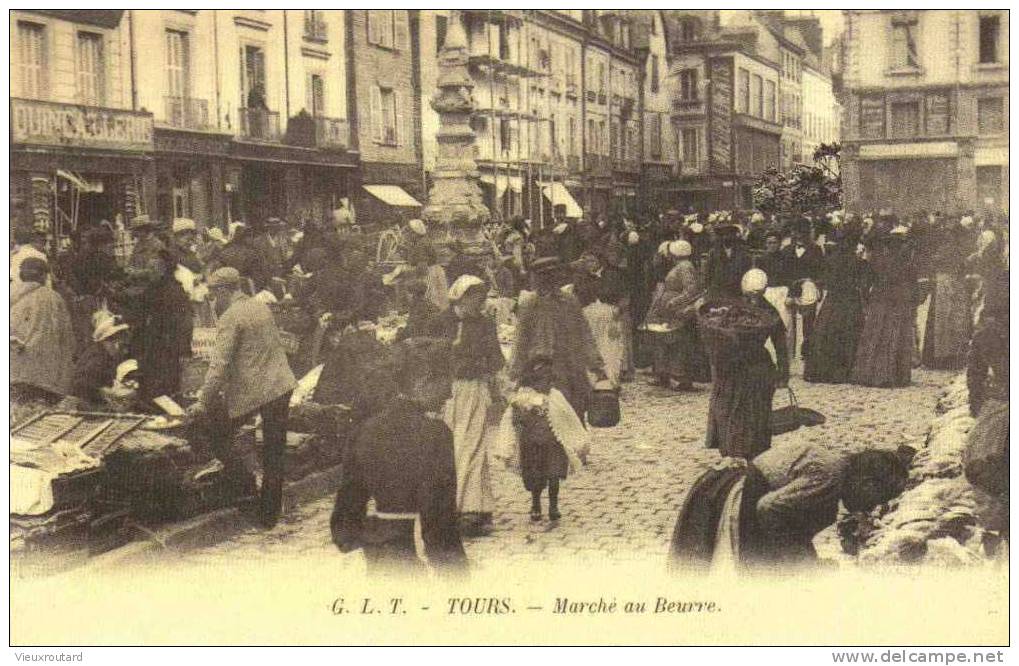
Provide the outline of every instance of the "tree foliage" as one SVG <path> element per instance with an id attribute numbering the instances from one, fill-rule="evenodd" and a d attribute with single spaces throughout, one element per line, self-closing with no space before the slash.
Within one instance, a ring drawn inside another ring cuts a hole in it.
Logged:
<path id="1" fill-rule="evenodd" d="M 815 151 L 812 165 L 795 165 L 791 170 L 784 172 L 774 168 L 763 171 L 754 187 L 754 207 L 767 215 L 774 214 L 778 219 L 793 220 L 807 216 L 813 219 L 819 219 L 842 206 L 842 181 L 839 168 L 840 144 L 820 144 Z"/>

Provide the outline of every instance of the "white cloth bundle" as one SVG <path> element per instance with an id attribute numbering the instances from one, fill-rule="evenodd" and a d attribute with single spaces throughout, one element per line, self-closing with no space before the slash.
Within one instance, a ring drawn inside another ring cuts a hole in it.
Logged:
<path id="1" fill-rule="evenodd" d="M 544 409 L 550 428 L 566 454 L 571 472 L 576 472 L 584 466 L 590 449 L 590 434 L 580 421 L 572 407 L 561 392 L 553 388 L 547 396 L 529 388 L 519 388 L 512 398 L 500 421 L 494 455 L 504 461 L 508 467 L 520 471 L 520 444 L 519 437 L 513 422 L 513 408 Z"/>

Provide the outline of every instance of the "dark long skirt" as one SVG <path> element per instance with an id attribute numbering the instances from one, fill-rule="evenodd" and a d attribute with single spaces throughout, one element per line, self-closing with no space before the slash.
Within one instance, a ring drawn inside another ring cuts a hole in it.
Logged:
<path id="1" fill-rule="evenodd" d="M 844 383 L 849 380 L 855 360 L 859 340 L 864 322 L 863 306 L 859 298 L 830 292 L 822 305 L 816 321 L 808 348 L 804 372 L 804 381 L 820 383 Z"/>
<path id="2" fill-rule="evenodd" d="M 710 365 L 707 360 L 696 326 L 692 324 L 688 324 L 670 333 L 649 333 L 653 357 L 653 372 L 656 377 L 672 379 L 678 383 L 688 383 L 695 382 L 706 383 L 710 381 Z"/>
<path id="3" fill-rule="evenodd" d="M 944 273 L 938 273 L 935 279 L 923 343 L 922 360 L 924 367 L 942 369 L 958 369 L 964 366 L 970 335 L 970 297 L 964 281 L 960 276 Z"/>
<path id="4" fill-rule="evenodd" d="M 744 363 L 727 363 L 714 368 L 714 381 L 710 398 L 707 429 L 706 447 L 719 449 L 721 455 L 751 459 L 771 447 L 771 415 L 776 371 L 770 360 Z"/>
<path id="5" fill-rule="evenodd" d="M 868 304 L 865 310 L 865 322 L 858 345 L 851 380 L 855 384 L 876 387 L 900 387 L 910 385 L 914 344 L 915 309 L 910 301 L 902 302 L 879 300 Z"/>
<path id="6" fill-rule="evenodd" d="M 565 452 L 552 431 L 545 416 L 539 412 L 527 410 L 516 410 L 514 414 L 514 424 L 518 431 L 520 442 L 520 457 L 521 475 L 525 488 L 531 492 L 543 490 L 549 480 L 567 478 L 569 463 Z"/>

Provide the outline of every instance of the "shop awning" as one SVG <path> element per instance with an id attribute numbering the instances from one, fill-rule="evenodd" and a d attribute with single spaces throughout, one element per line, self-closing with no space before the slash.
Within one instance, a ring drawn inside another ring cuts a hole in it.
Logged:
<path id="1" fill-rule="evenodd" d="M 392 206 L 403 207 L 420 207 L 423 205 L 399 186 L 391 185 L 364 185 L 364 189 L 373 196 L 385 203 Z"/>
<path id="2" fill-rule="evenodd" d="M 559 182 L 553 182 L 551 183 L 541 183 L 542 191 L 545 197 L 555 206 L 563 205 L 566 209 L 566 216 L 570 218 L 579 218 L 583 217 L 583 210 L 575 200 L 565 186 Z"/>
<path id="3" fill-rule="evenodd" d="M 497 198 L 501 198 L 508 189 L 520 194 L 523 190 L 522 178 L 518 176 L 501 175 L 497 176 L 490 174 L 482 174 L 480 180 L 486 184 L 495 186 Z"/>
<path id="4" fill-rule="evenodd" d="M 102 182 L 94 183 L 90 183 L 78 175 L 68 171 L 62 170 L 57 170 L 56 175 L 70 182 L 81 192 L 103 193 L 104 187 Z"/>

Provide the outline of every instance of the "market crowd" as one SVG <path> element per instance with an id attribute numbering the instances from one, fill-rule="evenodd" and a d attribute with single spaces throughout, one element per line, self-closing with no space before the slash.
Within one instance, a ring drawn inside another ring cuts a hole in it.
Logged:
<path id="1" fill-rule="evenodd" d="M 104 222 L 88 226 L 59 244 L 34 229 L 14 229 L 11 250 L 11 399 L 93 411 L 160 411 L 154 400 L 166 396 L 180 403 L 266 527 L 275 524 L 281 508 L 284 445 L 296 379 L 324 362 L 323 374 L 346 384 L 330 399 L 320 389 L 315 399 L 365 403 L 357 433 L 347 448 L 332 524 L 333 539 L 342 550 L 363 548 L 372 568 L 417 569 L 416 540 L 422 540 L 431 566 L 456 574 L 466 570 L 461 537 L 489 534 L 495 510 L 490 471 L 498 457 L 519 470 L 535 521 L 561 519 L 559 496 L 563 480 L 584 464 L 591 429 L 618 423 L 619 396 L 644 368 L 650 381 L 679 397 L 697 384 L 711 384 L 705 444 L 753 471 L 760 522 L 774 551 L 805 550 L 817 529 L 833 522 L 837 504 L 877 504 L 901 482 L 905 461 L 877 452 L 847 460 L 817 448 L 771 447 L 773 395 L 788 384 L 792 358 L 802 357 L 804 381 L 895 388 L 909 385 L 914 367 L 967 370 L 975 412 L 995 422 L 975 430 L 998 446 L 1003 422 L 1007 460 L 1008 340 L 1008 220 L 932 212 L 900 217 L 889 211 L 784 219 L 756 211 L 670 212 L 645 219 L 554 220 L 542 226 L 520 218 L 486 226 L 483 244 L 450 241 L 418 219 L 382 231 L 395 240 L 396 256 L 381 256 L 379 234 L 360 230 L 351 211 L 341 207 L 329 219 L 307 221 L 297 228 L 277 218 L 232 223 L 226 231 L 179 218 L 165 223 L 140 215 L 124 228 Z M 367 332 L 373 338 L 394 318 L 400 322 L 378 367 L 353 375 L 351 357 L 332 353 Z M 231 442 L 234 431 L 258 414 L 263 422 L 263 458 L 260 482 Z M 196 331 L 214 328 L 203 380 L 185 387 Z"/>

